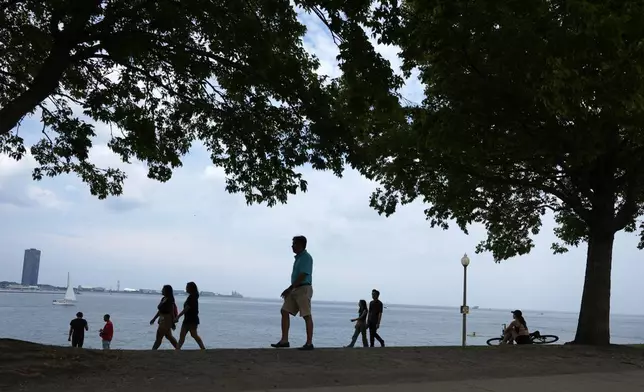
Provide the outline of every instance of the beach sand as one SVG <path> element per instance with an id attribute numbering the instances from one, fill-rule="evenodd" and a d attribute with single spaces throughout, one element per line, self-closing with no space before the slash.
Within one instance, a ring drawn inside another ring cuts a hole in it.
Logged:
<path id="1" fill-rule="evenodd" d="M 471 380 L 565 374 L 621 372 L 644 369 L 644 349 L 623 346 L 597 347 L 566 346 L 448 347 L 349 349 L 319 349 L 309 352 L 302 352 L 294 349 L 280 350 L 275 349 L 182 351 L 100 351 L 48 346 L 0 338 L 0 392 L 27 391 L 105 392 L 110 391 L 155 392 L 189 388 L 194 391 L 243 391 L 370 384 L 377 385 L 434 381 Z"/>

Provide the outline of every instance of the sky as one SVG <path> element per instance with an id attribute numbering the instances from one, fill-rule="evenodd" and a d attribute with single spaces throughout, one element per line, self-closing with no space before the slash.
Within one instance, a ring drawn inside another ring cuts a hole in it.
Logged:
<path id="1" fill-rule="evenodd" d="M 247 297 L 277 298 L 289 284 L 293 255 L 290 246 L 293 235 L 306 235 L 314 262 L 314 300 L 353 301 L 369 297 L 371 289 L 378 288 L 385 303 L 448 306 L 458 306 L 462 303 L 463 269 L 459 261 L 466 252 L 472 260 L 468 269 L 468 304 L 488 308 L 578 311 L 583 287 L 586 246 L 555 257 L 550 250 L 554 223 L 549 216 L 531 254 L 495 264 L 490 254 L 474 254 L 475 245 L 486 236 L 483 227 L 473 226 L 467 236 L 454 226 L 448 230 L 432 229 L 424 218 L 425 205 L 417 202 L 402 208 L 390 218 L 381 217 L 369 207 L 369 195 L 378 186 L 349 169 L 341 180 L 328 173 L 301 169 L 310 186 L 308 192 L 291 197 L 288 204 L 270 208 L 263 205 L 247 206 L 243 195 L 226 193 L 223 172 L 210 164 L 208 152 L 201 146 L 195 146 L 170 181 L 164 184 L 146 178 L 147 169 L 141 162 L 125 165 L 106 147 L 108 128 L 101 124 L 90 157 L 100 167 L 120 167 L 128 173 L 122 197 L 97 200 L 80 180 L 71 175 L 35 182 L 30 177 L 35 163 L 30 156 L 18 162 L 0 155 L 0 280 L 20 281 L 24 249 L 42 249 L 39 282 L 64 286 L 69 271 L 73 285 L 116 287 L 118 280 L 121 288 L 159 288 L 166 283 L 182 289 L 187 281 L 195 281 L 202 290 L 227 293 L 235 289 Z M 642 279 L 644 268 L 634 235 L 619 233 L 615 245 L 612 281 L 612 311 L 624 314 L 644 314 Z M 304 46 L 321 59 L 320 73 L 337 77 L 336 49 L 327 30 L 314 18 L 301 14 L 301 20 L 309 27 Z M 411 79 L 402 94 L 413 102 L 422 101 L 422 88 L 417 80 Z M 41 127 L 36 119 L 28 119 L 21 125 L 21 134 L 28 139 L 38 137 Z M 377 47 L 396 66 L 400 65 L 395 47 Z"/>

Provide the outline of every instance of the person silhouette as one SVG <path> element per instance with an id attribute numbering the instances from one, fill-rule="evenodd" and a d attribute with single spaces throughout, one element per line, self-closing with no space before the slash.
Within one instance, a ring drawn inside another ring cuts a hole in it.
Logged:
<path id="1" fill-rule="evenodd" d="M 379 290 L 373 289 L 372 292 L 372 300 L 369 305 L 368 322 L 368 326 L 370 338 L 370 347 L 374 347 L 374 340 L 377 340 L 380 344 L 381 347 L 385 347 L 385 343 L 384 341 L 377 332 L 380 327 L 383 311 L 383 303 L 379 300 L 380 294 Z"/>

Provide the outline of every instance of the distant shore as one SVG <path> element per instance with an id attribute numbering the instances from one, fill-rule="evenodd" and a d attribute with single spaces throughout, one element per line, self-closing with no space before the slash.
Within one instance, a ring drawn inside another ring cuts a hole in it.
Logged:
<path id="1" fill-rule="evenodd" d="M 16 283 L 8 282 L 0 282 L 0 294 L 4 293 L 13 294 L 56 294 L 65 293 L 66 288 L 47 285 L 37 286 L 23 286 Z M 160 290 L 140 289 L 125 289 L 120 291 L 105 289 L 99 289 L 78 287 L 73 289 L 75 294 L 79 295 L 84 293 L 107 294 L 123 294 L 146 295 L 152 295 L 157 296 L 161 295 Z M 207 291 L 200 291 L 201 297 L 229 298 L 241 299 L 245 297 L 238 292 L 234 291 L 230 294 L 224 294 Z M 187 296 L 186 291 L 175 290 L 174 296 Z"/>
<path id="2" fill-rule="evenodd" d="M 285 388 L 344 386 L 348 385 L 405 383 L 583 373 L 628 371 L 644 368 L 644 349 L 625 346 L 596 347 L 564 346 L 499 347 L 448 347 L 349 349 L 317 349 L 311 352 L 269 349 L 186 351 L 114 351 L 77 350 L 66 347 L 45 346 L 16 340 L 0 339 L 0 388 L 3 392 L 16 391 L 35 391 L 98 392 L 119 391 L 154 392 L 172 390 L 246 391 Z"/>

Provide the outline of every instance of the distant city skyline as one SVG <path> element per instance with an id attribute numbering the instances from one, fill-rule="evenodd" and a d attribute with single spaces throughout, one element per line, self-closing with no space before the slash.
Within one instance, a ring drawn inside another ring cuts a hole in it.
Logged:
<path id="1" fill-rule="evenodd" d="M 20 285 L 25 286 L 39 286 L 64 287 L 67 285 L 61 285 L 55 282 L 39 282 L 40 258 L 43 251 L 33 248 L 24 250 L 23 267 Z M 102 289 L 106 291 L 111 291 L 115 287 L 111 284 L 81 284 L 79 279 L 75 279 L 71 273 L 71 277 L 70 281 L 73 288 L 95 289 Z M 143 291 L 161 291 L 160 287 L 166 283 L 159 283 L 159 290 L 149 287 L 137 287 L 134 285 L 131 287 L 125 287 L 122 291 L 128 292 Z M 206 288 L 200 287 L 201 291 L 211 292 L 219 294 L 238 293 L 235 289 L 225 291 L 221 290 L 219 291 Z M 177 285 L 170 283 L 175 291 L 182 291 L 185 283 L 181 283 Z M 0 276 L 0 281 L 12 282 L 19 283 L 9 277 Z M 121 282 L 118 279 L 116 282 L 116 291 L 121 292 Z"/>
<path id="2" fill-rule="evenodd" d="M 38 285 L 41 251 L 35 248 L 25 249 L 24 253 L 22 275 L 21 280 L 21 284 L 25 286 L 33 286 Z"/>

